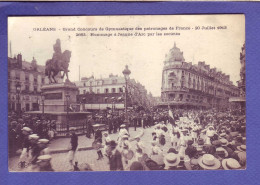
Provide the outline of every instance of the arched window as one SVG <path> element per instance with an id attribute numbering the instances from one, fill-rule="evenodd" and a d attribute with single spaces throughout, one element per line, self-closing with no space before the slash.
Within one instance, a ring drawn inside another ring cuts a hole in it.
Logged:
<path id="1" fill-rule="evenodd" d="M 194 78 L 193 80 L 193 89 L 197 88 L 196 87 L 196 83 Z"/>
<path id="2" fill-rule="evenodd" d="M 168 76 L 169 78 L 176 77 L 176 74 L 173 72 L 171 72 Z"/>
<path id="3" fill-rule="evenodd" d="M 191 79 L 189 76 L 188 83 L 188 88 L 191 88 L 191 82 L 192 84 Z"/>
<path id="4" fill-rule="evenodd" d="M 181 81 L 181 87 L 184 87 L 185 85 L 185 78 L 186 77 L 182 76 Z"/>

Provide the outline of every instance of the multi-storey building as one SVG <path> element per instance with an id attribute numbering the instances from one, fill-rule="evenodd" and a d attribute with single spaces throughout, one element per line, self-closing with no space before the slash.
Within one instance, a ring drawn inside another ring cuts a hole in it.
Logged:
<path id="1" fill-rule="evenodd" d="M 245 43 L 241 49 L 242 50 L 240 54 L 240 62 L 241 66 L 240 73 L 240 80 L 238 82 L 238 87 L 240 90 L 240 97 L 244 97 L 245 99 L 246 93 L 246 73 L 245 64 L 246 66 L 245 61 Z"/>
<path id="2" fill-rule="evenodd" d="M 31 62 L 23 61 L 21 52 L 16 56 L 12 57 L 8 57 L 8 107 L 9 111 L 32 111 L 39 110 L 39 107 L 41 99 L 41 86 L 46 83 L 49 83 L 48 79 L 45 75 L 45 67 L 37 64 L 35 57 Z"/>
<path id="3" fill-rule="evenodd" d="M 104 78 L 96 79 L 92 76 L 88 78 L 86 77 L 81 78 L 81 81 L 75 82 L 79 90 L 78 102 L 82 105 L 82 109 L 89 110 L 97 109 L 102 110 L 107 108 L 107 107 L 115 109 L 124 109 L 125 105 L 125 78 L 117 75 L 110 74 L 108 78 Z M 149 99 L 147 96 L 147 91 L 144 86 L 132 79 L 128 80 L 127 103 L 127 107 L 142 106 L 146 108 L 150 105 Z"/>
<path id="4" fill-rule="evenodd" d="M 239 97 L 232 97 L 228 100 L 232 103 L 231 105 L 232 109 L 239 109 L 244 112 L 245 112 L 246 106 L 246 80 L 245 59 L 245 43 L 241 49 L 240 56 L 240 66 L 241 64 L 240 73 L 240 80 L 238 81 L 237 82 L 239 90 Z"/>
<path id="5" fill-rule="evenodd" d="M 166 106 L 186 108 L 190 108 L 194 107 L 201 108 L 224 108 L 227 106 L 229 97 L 234 96 L 238 96 L 239 92 L 238 88 L 230 81 L 230 76 L 223 73 L 215 68 L 210 68 L 210 66 L 205 64 L 205 62 L 198 62 L 197 65 L 190 62 L 186 62 L 183 55 L 179 48 L 178 49 L 174 43 L 174 47 L 170 49 L 169 53 L 165 58 L 162 74 L 161 99 L 163 101 L 158 105 L 162 106 Z"/>

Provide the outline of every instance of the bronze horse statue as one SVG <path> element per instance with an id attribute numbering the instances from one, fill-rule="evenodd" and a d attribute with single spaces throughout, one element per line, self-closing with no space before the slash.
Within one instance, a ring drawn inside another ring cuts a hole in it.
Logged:
<path id="1" fill-rule="evenodd" d="M 62 80 L 66 74 L 67 80 L 68 78 L 68 74 L 69 70 L 68 69 L 71 56 L 71 51 L 67 50 L 63 51 L 65 52 L 59 54 L 58 56 L 54 57 L 53 58 L 46 61 L 45 68 L 45 75 L 48 76 L 50 84 L 51 83 L 57 83 L 55 76 L 57 76 L 59 72 L 63 71 Z"/>

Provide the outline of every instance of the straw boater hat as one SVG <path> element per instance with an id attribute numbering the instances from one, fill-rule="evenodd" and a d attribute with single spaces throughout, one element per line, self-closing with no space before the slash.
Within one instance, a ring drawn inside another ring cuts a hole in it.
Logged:
<path id="1" fill-rule="evenodd" d="M 32 130 L 28 127 L 24 127 L 23 126 L 22 131 L 31 132 Z"/>
<path id="2" fill-rule="evenodd" d="M 52 157 L 50 156 L 52 155 L 42 155 L 37 158 L 39 160 L 36 162 L 50 161 Z"/>
<path id="3" fill-rule="evenodd" d="M 38 144 L 48 144 L 49 142 L 49 140 L 47 139 L 39 139 L 38 142 Z"/>
<path id="4" fill-rule="evenodd" d="M 246 152 L 240 152 L 237 154 L 239 159 L 239 163 L 242 165 L 245 165 L 246 163 Z"/>
<path id="5" fill-rule="evenodd" d="M 242 146 L 237 146 L 237 149 L 240 151 L 246 151 L 246 145 L 240 145 Z"/>
<path id="6" fill-rule="evenodd" d="M 11 124 L 17 124 L 17 121 L 11 121 Z"/>
<path id="7" fill-rule="evenodd" d="M 223 139 L 218 140 L 220 141 L 222 146 L 227 146 L 229 143 L 227 139 L 221 138 Z"/>
<path id="8" fill-rule="evenodd" d="M 125 128 L 126 126 L 127 125 L 123 124 L 119 127 L 121 128 Z"/>
<path id="9" fill-rule="evenodd" d="M 224 158 L 228 157 L 228 153 L 223 147 L 220 147 L 216 148 L 216 153 L 219 157 Z"/>
<path id="10" fill-rule="evenodd" d="M 30 135 L 29 136 L 29 140 L 38 140 L 39 138 L 40 137 L 36 134 L 32 134 Z"/>
<path id="11" fill-rule="evenodd" d="M 222 165 L 225 170 L 229 170 L 242 168 L 241 167 L 241 166 L 237 160 L 232 158 L 227 158 L 229 159 L 223 159 L 222 161 Z"/>
<path id="12" fill-rule="evenodd" d="M 174 153 L 168 153 L 164 158 L 164 162 L 165 166 L 171 167 L 176 166 L 180 163 L 180 159 L 179 155 L 178 155 Z"/>
<path id="13" fill-rule="evenodd" d="M 226 137 L 226 133 L 222 133 L 219 135 L 221 138 L 225 138 Z"/>
<path id="14" fill-rule="evenodd" d="M 203 156 L 198 159 L 198 163 L 201 167 L 205 169 L 209 169 L 210 171 L 210 169 L 215 170 L 213 169 L 218 169 L 221 165 L 220 161 L 213 156 L 214 155 L 208 154 L 204 154 Z"/>
<path id="15" fill-rule="evenodd" d="M 130 137 L 126 134 L 122 136 L 122 139 L 128 139 Z"/>

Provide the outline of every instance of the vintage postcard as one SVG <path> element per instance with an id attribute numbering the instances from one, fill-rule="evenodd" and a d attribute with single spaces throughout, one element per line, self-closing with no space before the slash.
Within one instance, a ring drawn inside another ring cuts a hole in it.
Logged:
<path id="1" fill-rule="evenodd" d="M 8 17 L 8 164 L 10 172 L 71 171 L 79 171 L 180 170 L 235 170 L 246 169 L 246 154 L 245 43 L 245 16 L 241 14 L 215 14 L 210 15 L 162 15 L 100 16 L 54 16 Z"/>

